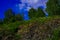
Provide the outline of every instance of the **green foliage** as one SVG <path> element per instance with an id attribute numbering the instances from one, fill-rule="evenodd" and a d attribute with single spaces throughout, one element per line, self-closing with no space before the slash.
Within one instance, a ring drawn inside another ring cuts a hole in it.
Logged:
<path id="1" fill-rule="evenodd" d="M 3 21 L 4 20 L 0 19 L 0 23 L 2 26 L 3 22 Z"/>
<path id="2" fill-rule="evenodd" d="M 29 11 L 29 17 L 32 18 L 36 17 L 37 15 L 36 16 L 37 12 L 35 9 L 31 8 Z"/>
<path id="3" fill-rule="evenodd" d="M 45 14 L 41 8 L 38 8 L 37 15 L 38 13 L 37 17 L 45 17 Z"/>
<path id="4" fill-rule="evenodd" d="M 20 35 L 14 32 L 9 31 L 5 30 L 0 30 L 0 40 L 19 40 L 21 38 Z"/>
<path id="5" fill-rule="evenodd" d="M 5 11 L 5 14 L 4 23 L 8 23 L 13 21 L 15 14 L 12 10 L 13 9 L 7 9 L 9 10 Z"/>
<path id="6" fill-rule="evenodd" d="M 44 17 L 45 15 L 42 9 L 38 8 L 38 10 L 36 10 L 32 8 L 29 10 L 29 17 L 32 18 Z"/>
<path id="7" fill-rule="evenodd" d="M 15 15 L 15 20 L 18 21 L 23 21 L 23 17 L 22 19 L 23 16 L 19 14 L 21 13 L 19 13 Z"/>
<path id="8" fill-rule="evenodd" d="M 59 5 L 60 2 L 57 0 L 49 0 L 47 3 L 47 9 L 46 9 L 50 16 L 55 15 L 60 15 L 60 3 Z"/>
<path id="9" fill-rule="evenodd" d="M 60 16 L 39 17 L 39 18 L 34 18 L 27 21 L 16 21 L 8 24 L 3 24 L 3 25 L 0 25 L 0 37 L 2 37 L 2 39 L 5 39 L 7 37 L 7 40 L 9 40 L 10 38 L 9 37 L 11 37 L 11 40 L 20 40 L 21 36 L 23 39 L 24 37 L 22 37 L 23 36 L 28 33 L 27 32 L 30 33 L 30 31 L 29 31 L 32 26 L 32 29 L 34 29 L 35 26 L 35 24 L 37 28 L 39 28 L 38 30 L 36 29 L 37 31 L 43 31 L 44 32 L 45 30 L 44 30 L 45 28 L 44 27 L 49 27 L 49 28 L 47 28 L 46 32 L 48 33 L 48 30 L 49 32 L 53 30 L 50 30 L 50 27 L 51 27 L 51 28 L 54 29 L 54 28 L 52 28 L 53 27 L 53 25 L 50 24 L 50 21 L 51 23 L 54 23 L 52 22 L 54 19 L 60 19 Z M 58 36 L 60 32 L 60 28 L 59 28 L 53 31 L 53 35 L 54 37 L 53 38 L 47 37 L 47 40 L 56 40 L 56 39 L 59 39 L 59 36 Z M 40 30 L 41 27 L 43 27 L 43 29 L 42 30 Z M 20 17 L 17 17 L 17 18 L 20 18 Z M 28 34 L 29 36 L 30 34 Z M 26 35 L 25 37 L 27 37 Z M 36 34 L 39 35 L 39 34 Z M 52 25 L 50 26 L 50 25 Z M 12 35 L 10 36 L 10 35 Z M 41 36 L 43 38 L 43 37 Z M 55 38 L 57 38 L 55 39 Z M 20 19 L 19 19 L 20 20 Z M 37 24 L 37 25 L 36 24 Z M 39 26 L 39 27 L 38 27 Z M 33 31 L 33 30 L 32 30 Z M 50 31 L 49 30 L 50 30 Z M 42 34 L 43 34 L 43 33 Z M 44 33 L 45 34 L 45 33 Z M 47 34 L 46 35 L 47 35 Z M 40 37 L 40 36 L 39 36 Z"/>
<path id="10" fill-rule="evenodd" d="M 16 34 L 15 36 L 15 40 L 20 40 L 21 36 L 22 35 Z"/>
<path id="11" fill-rule="evenodd" d="M 21 15 L 20 14 L 16 14 L 11 10 L 13 9 L 8 9 L 5 13 L 4 23 L 9 23 L 17 21 L 22 21 L 23 19 Z"/>
<path id="12" fill-rule="evenodd" d="M 59 27 L 53 30 L 53 36 L 52 40 L 60 40 L 60 27 Z"/>
<path id="13" fill-rule="evenodd" d="M 30 32 L 32 31 L 33 34 L 34 30 L 38 30 L 38 31 L 36 31 L 35 33 L 39 32 L 37 35 L 39 35 L 39 33 L 41 33 L 40 35 L 43 34 L 42 36 L 38 36 L 43 38 L 43 37 L 45 38 L 44 35 L 45 35 L 45 33 L 46 33 L 46 35 L 49 33 L 50 34 L 50 31 L 52 31 L 51 28 L 54 29 L 55 27 L 54 27 L 55 24 L 57 26 L 58 23 L 57 22 L 55 23 L 55 19 L 57 19 L 58 22 L 60 18 L 60 16 L 55 16 L 56 13 L 55 14 L 51 14 L 58 11 L 57 10 L 59 11 L 60 9 L 59 10 L 56 8 L 56 11 L 54 6 L 57 6 L 55 5 L 53 6 L 54 10 L 50 9 L 50 10 L 52 10 L 52 12 L 50 11 L 51 15 L 54 15 L 54 16 L 45 17 L 45 14 L 42 9 L 38 8 L 38 10 L 36 10 L 32 8 L 32 9 L 30 9 L 30 11 L 29 11 L 29 15 L 31 19 L 27 21 L 24 21 L 22 17 L 20 14 L 16 14 L 10 9 L 5 12 L 5 17 L 4 20 L 2 20 L 0 19 L 0 38 L 3 39 L 3 40 L 6 39 L 9 40 L 10 39 L 10 40 L 20 40 L 21 37 L 23 37 L 25 35 L 25 37 L 27 37 L 30 36 Z M 53 38 L 47 37 L 47 40 L 50 40 L 51 39 L 51 40 L 60 40 L 60 28 L 57 28 L 57 29 L 53 30 Z M 35 29 L 35 26 L 36 28 L 39 28 L 39 29 Z M 28 34 L 28 36 L 25 35 L 25 34 Z M 30 31 L 30 29 L 33 29 Z M 3 24 L 2 26 L 1 24 Z M 11 38 L 9 38 L 10 36 Z M 40 30 L 40 29 L 42 29 Z M 27 32 L 29 32 L 27 33 Z M 46 32 L 44 33 L 44 32 Z M 53 3 L 53 2 L 52 2 Z M 47 9 L 48 9 L 48 8 Z M 49 11 L 49 10 L 48 10 Z M 55 11 L 54 10 L 55 10 Z M 53 12 L 54 11 L 54 12 Z M 7 23 L 7 24 L 6 24 Z M 60 25 L 60 24 L 59 24 Z M 41 31 L 41 32 L 40 32 Z M 43 32 L 43 33 L 42 33 Z M 47 33 L 46 33 L 47 32 Z M 29 34 L 28 33 L 29 33 Z M 21 35 L 20 35 L 21 34 Z M 36 36 L 36 35 L 35 35 Z M 1 37 L 2 37 L 2 38 Z M 34 37 L 33 38 L 34 38 Z"/>
<path id="14" fill-rule="evenodd" d="M 6 18 L 10 18 L 16 15 L 15 14 L 12 10 L 13 9 L 7 9 L 9 10 L 5 11 L 5 16 Z"/>

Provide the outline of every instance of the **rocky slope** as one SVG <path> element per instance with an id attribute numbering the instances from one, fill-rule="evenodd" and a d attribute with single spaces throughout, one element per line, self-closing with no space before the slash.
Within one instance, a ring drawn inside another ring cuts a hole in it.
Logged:
<path id="1" fill-rule="evenodd" d="M 19 22 L 8 25 L 11 27 L 12 26 L 11 30 L 7 25 L 6 28 L 7 26 L 6 30 L 4 27 L 4 30 L 2 26 L 2 29 L 0 26 L 0 40 L 60 40 L 60 17 L 59 16 L 55 16 L 53 17 L 49 17 L 45 18 L 47 17 L 39 18 L 32 19 L 28 21 L 23 21 L 20 25 L 20 22 L 18 27 L 15 27 L 14 31 L 13 29 L 12 31 L 13 26 L 17 26 L 15 25 L 18 24 L 18 23 Z"/>
<path id="2" fill-rule="evenodd" d="M 19 30 L 18 31 L 19 34 L 20 32 L 21 38 L 20 40 L 53 40 L 54 36 L 54 30 L 60 28 L 60 18 L 55 18 L 51 19 L 47 19 L 49 20 L 45 19 L 47 21 L 41 21 L 37 20 L 30 22 L 26 25 L 23 24 L 23 26 L 19 26 L 21 29 Z M 59 33 L 58 35 L 60 36 Z M 41 24 L 41 22 L 42 22 L 42 23 Z M 22 27 L 23 28 L 21 28 L 21 27 Z M 60 30 L 59 31 L 60 33 Z M 56 30 L 56 32 L 57 32 L 57 31 Z"/>

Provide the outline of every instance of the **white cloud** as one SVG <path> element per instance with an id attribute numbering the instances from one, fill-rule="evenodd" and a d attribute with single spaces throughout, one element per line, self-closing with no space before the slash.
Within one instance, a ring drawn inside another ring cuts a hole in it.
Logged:
<path id="1" fill-rule="evenodd" d="M 27 10 L 28 10 L 33 7 L 35 9 L 36 9 L 41 6 L 45 6 L 43 7 L 46 8 L 46 2 L 49 0 L 19 0 L 23 3 L 21 4 L 19 4 L 20 9 L 23 9 L 25 6 Z M 26 2 L 27 6 L 25 4 Z"/>
<path id="2" fill-rule="evenodd" d="M 20 2 L 22 2 L 21 4 L 18 5 L 19 6 L 19 10 L 22 13 L 24 12 L 24 19 L 29 19 L 29 17 L 28 17 L 28 11 L 29 11 L 29 9 L 34 8 L 34 9 L 37 9 L 38 7 L 41 7 L 45 13 L 46 16 L 49 14 L 45 11 L 45 8 L 46 8 L 46 4 L 48 0 L 20 0 Z M 17 5 L 16 5 L 17 6 Z M 44 9 L 43 8 L 44 8 Z M 27 13 L 26 12 L 27 12 Z"/>

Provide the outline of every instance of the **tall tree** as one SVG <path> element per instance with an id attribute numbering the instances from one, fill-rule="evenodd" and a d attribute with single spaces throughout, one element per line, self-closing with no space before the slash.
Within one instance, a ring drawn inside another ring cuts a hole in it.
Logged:
<path id="1" fill-rule="evenodd" d="M 36 10 L 32 8 L 32 9 L 29 10 L 29 17 L 32 18 L 44 17 L 45 15 L 45 14 L 41 8 L 38 8 L 38 10 Z"/>
<path id="2" fill-rule="evenodd" d="M 37 17 L 44 17 L 45 15 L 44 11 L 40 8 L 39 7 L 37 13 L 38 13 Z"/>
<path id="3" fill-rule="evenodd" d="M 8 22 L 6 23 L 12 22 L 12 20 L 14 20 L 15 13 L 11 10 L 13 9 L 7 9 L 9 10 L 5 11 L 5 15 L 4 22 Z"/>
<path id="4" fill-rule="evenodd" d="M 28 13 L 29 13 L 29 17 L 32 18 L 36 17 L 37 15 L 37 10 L 36 10 L 32 8 L 31 8 Z"/>
<path id="5" fill-rule="evenodd" d="M 10 18 L 16 15 L 15 14 L 12 10 L 13 9 L 8 9 L 5 13 L 5 17 L 8 18 L 6 17 Z"/>
<path id="6" fill-rule="evenodd" d="M 19 13 L 15 15 L 15 21 L 23 21 L 23 18 L 21 14 Z"/>
<path id="7" fill-rule="evenodd" d="M 3 24 L 3 19 L 0 19 L 0 24 Z"/>
<path id="8" fill-rule="evenodd" d="M 5 15 L 4 22 L 7 23 L 18 21 L 22 21 L 23 19 L 22 15 L 18 14 L 20 13 L 16 14 L 11 10 L 13 9 L 8 9 L 5 13 Z"/>
<path id="9" fill-rule="evenodd" d="M 59 0 L 49 0 L 47 3 L 47 9 L 46 9 L 50 16 L 51 15 L 60 15 L 60 4 Z"/>

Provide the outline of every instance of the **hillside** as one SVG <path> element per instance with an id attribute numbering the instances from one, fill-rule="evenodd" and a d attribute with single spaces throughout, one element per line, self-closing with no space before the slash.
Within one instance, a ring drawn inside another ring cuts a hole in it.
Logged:
<path id="1" fill-rule="evenodd" d="M 22 22 L 19 21 L 12 23 L 0 25 L 0 40 L 60 40 L 60 16 L 51 16 L 47 17 L 43 17 L 31 19 L 27 21 L 20 21 Z"/>

